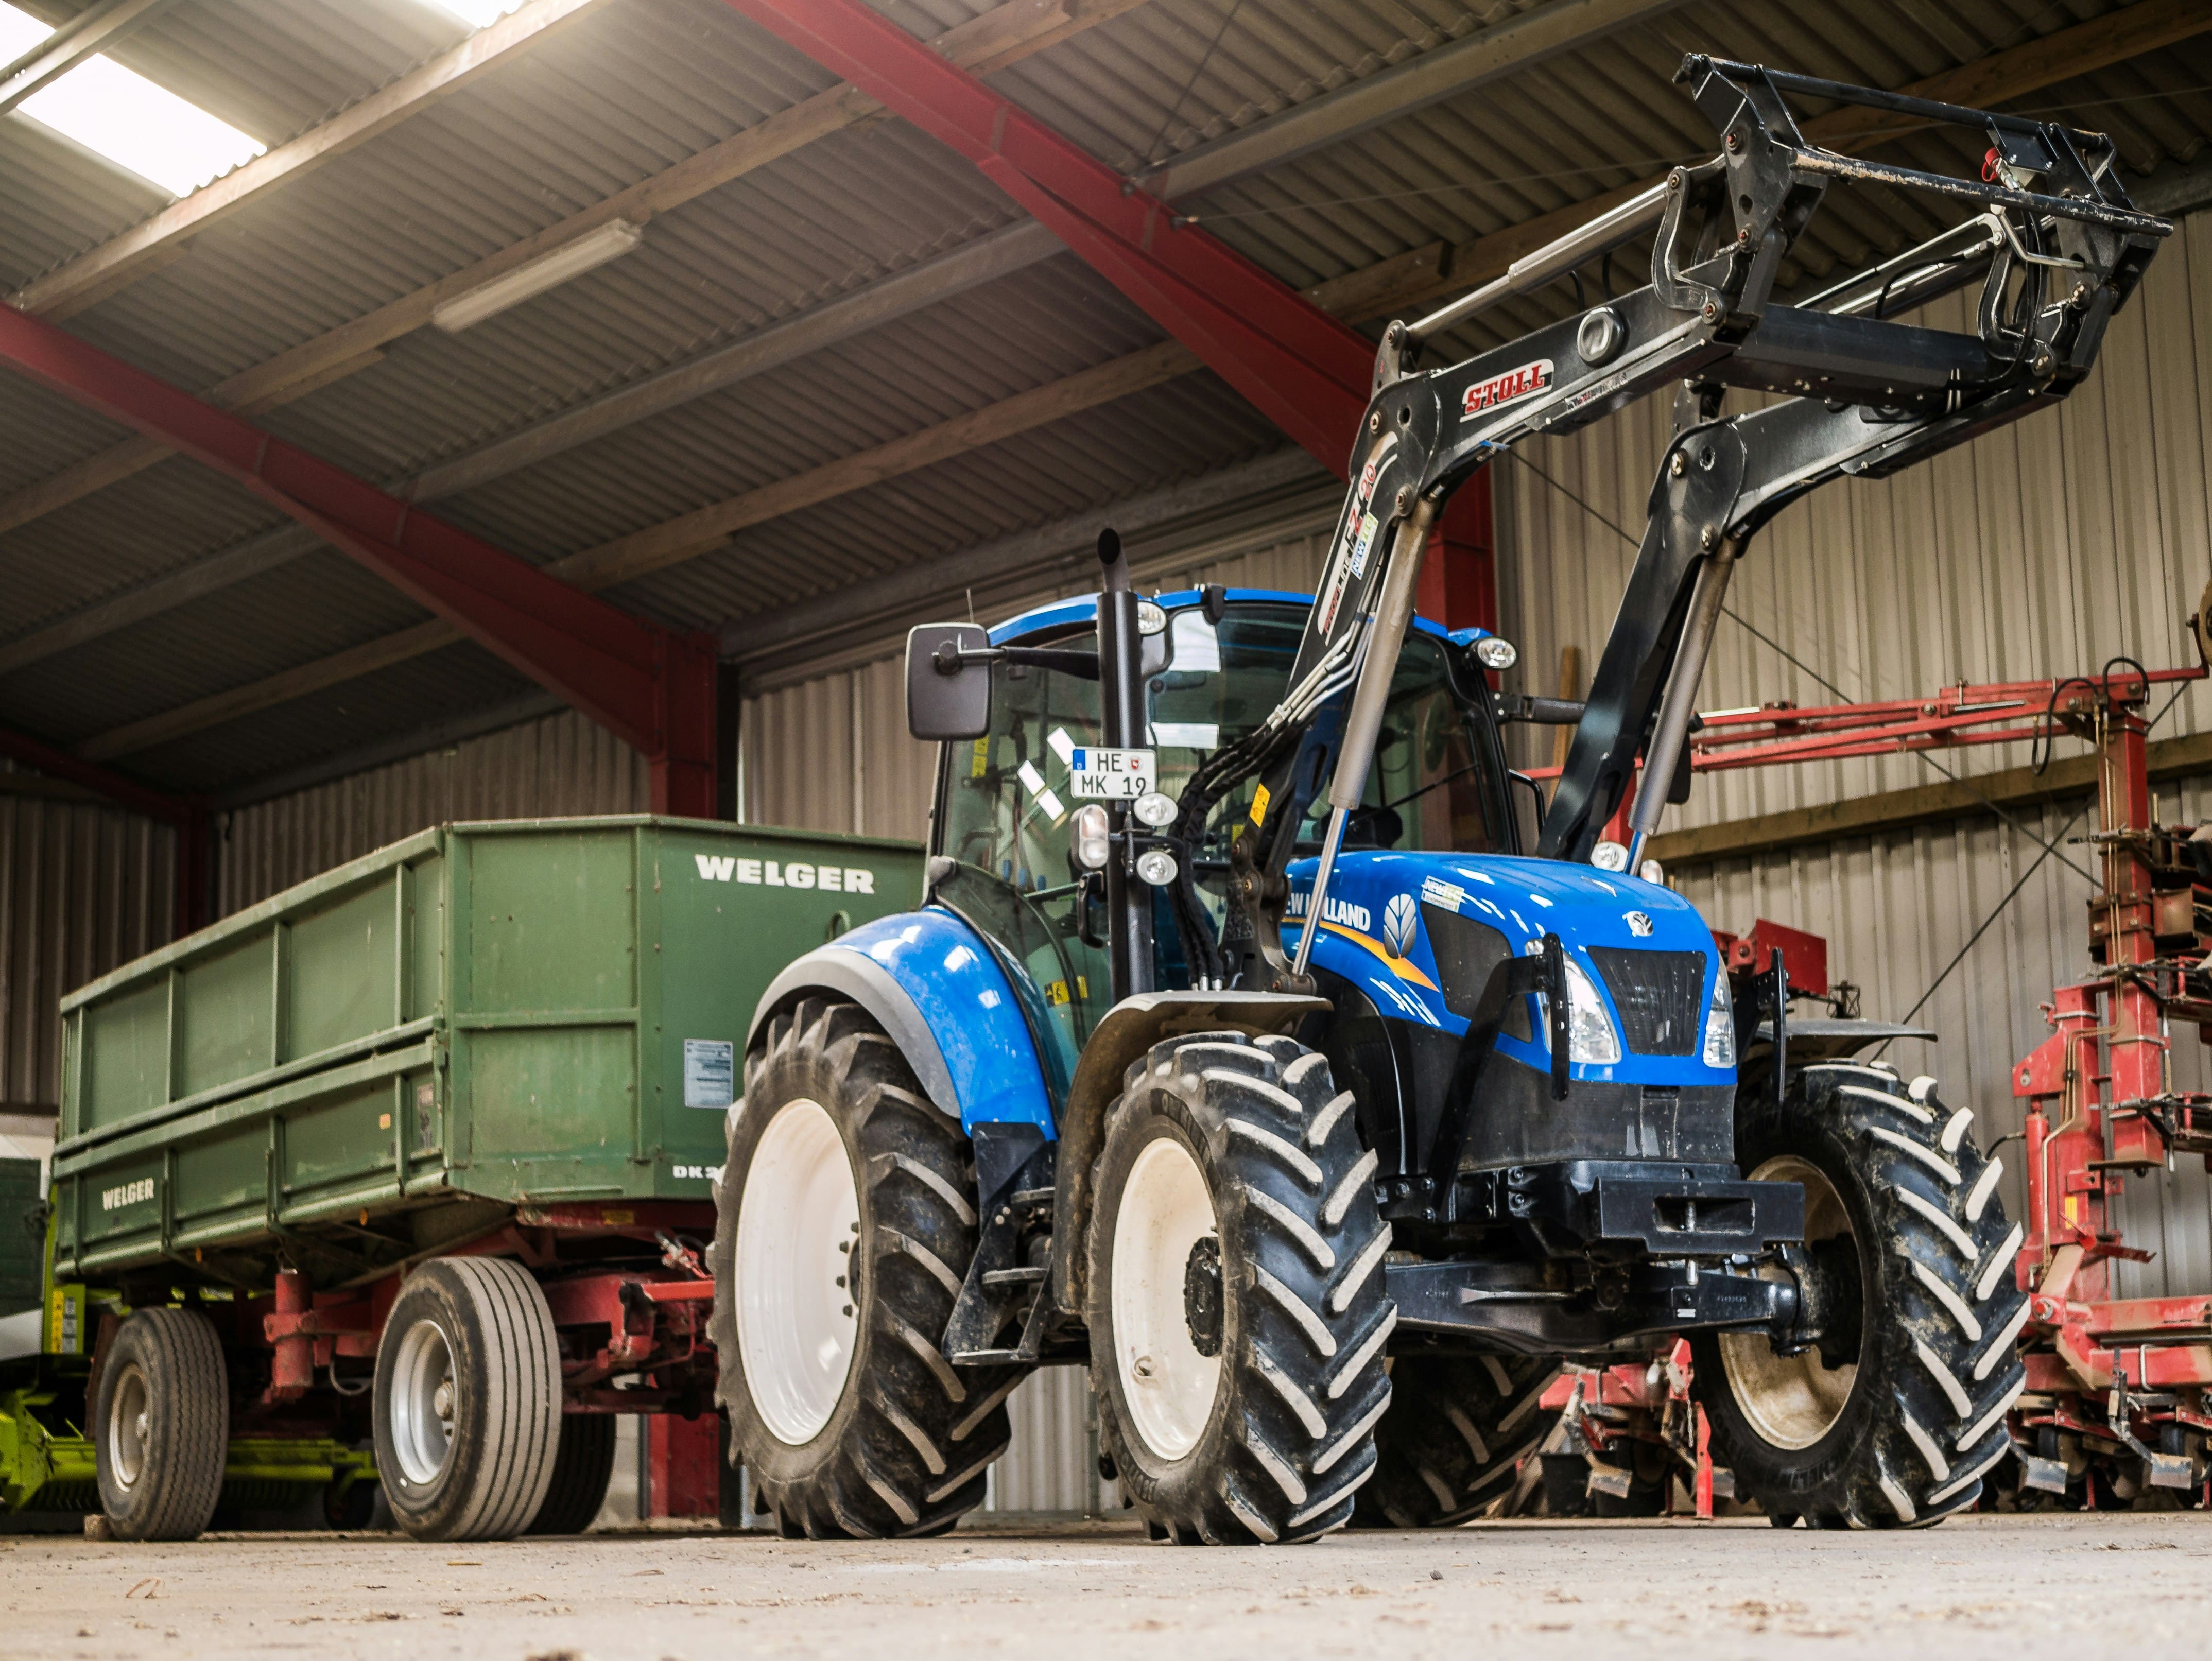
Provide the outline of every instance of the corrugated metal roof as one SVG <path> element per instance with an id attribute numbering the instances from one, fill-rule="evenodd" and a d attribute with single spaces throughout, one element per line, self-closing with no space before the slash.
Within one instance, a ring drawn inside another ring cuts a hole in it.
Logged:
<path id="1" fill-rule="evenodd" d="M 830 76 L 714 0 L 611 0 L 419 113 L 201 231 L 187 254 L 70 320 L 82 337 L 190 389 L 202 390 L 543 230 L 830 87 Z M 1021 213 L 970 165 L 902 122 L 879 119 L 820 139 L 653 217 L 640 250 L 457 337 L 422 327 L 388 342 L 380 362 L 258 417 L 267 428 L 371 478 L 394 482 L 1018 220 Z M 1297 285 L 1333 278 L 1440 239 L 1462 244 L 1706 150 L 1711 132 L 1669 78 L 1685 49 L 1701 47 L 1895 86 L 2104 13 L 2100 1 L 1961 0 L 1938 13 L 1909 0 L 1851 6 L 1702 0 L 1185 203 L 1233 246 Z M 1087 268 L 1062 255 L 469 490 L 436 510 L 532 561 L 568 554 L 817 467 L 1150 344 L 1160 332 Z M 703 557 L 623 585 L 617 602 L 670 623 L 712 625 L 1208 472 L 1282 444 L 1272 426 L 1210 375 L 1192 375 L 752 527 Z M 1180 153 L 1513 16 L 1528 3 L 1150 0 L 998 73 L 994 83 L 1116 167 Z M 379 637 L 420 614 L 327 554 L 298 560 L 0 678 L 0 717 L 71 742 Z M 274 145 L 390 84 L 464 37 L 460 26 L 411 0 L 185 0 L 118 49 L 117 57 Z M 0 536 L 0 644 L 267 532 L 270 510 L 191 464 L 173 460 Z M 120 760 L 180 787 L 215 788 L 391 733 L 421 711 L 513 695 L 512 672 L 463 647 Z M 18 283 L 145 217 L 158 200 L 25 123 L 0 121 L 0 277 Z M 2036 94 L 2117 132 L 2133 167 L 2196 155 L 2212 124 L 2212 47 L 2203 40 Z M 15 380 L 0 380 L 0 496 L 108 447 L 118 429 Z M 1886 196 L 1826 210 L 1800 254 L 1815 272 L 1899 244 L 1922 210 Z M 921 33 L 981 14 L 985 0 L 955 0 L 893 14 Z M 1495 313 L 1493 327 L 1525 328 L 1567 306 L 1563 289 Z M 1956 166 L 1965 142 L 1918 136 L 1894 148 L 1900 159 Z"/>

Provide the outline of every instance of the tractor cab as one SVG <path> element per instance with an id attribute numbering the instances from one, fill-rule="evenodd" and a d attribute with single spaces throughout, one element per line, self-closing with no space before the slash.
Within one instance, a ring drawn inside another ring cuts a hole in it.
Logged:
<path id="1" fill-rule="evenodd" d="M 1073 770 L 1078 754 L 1103 744 L 1099 680 L 1074 668 L 1003 661 L 994 668 L 988 732 L 944 745 L 934 820 L 933 896 L 1003 946 L 1035 1023 L 1071 1076 L 1082 1047 L 1112 1002 L 1104 874 L 1096 843 L 1086 851 L 1085 806 Z M 1386 726 L 1362 808 L 1352 816 L 1344 844 L 1349 853 L 1506 855 L 1519 853 L 1531 814 L 1516 825 L 1508 792 L 1509 775 L 1481 667 L 1472 654 L 1480 630 L 1451 635 L 1423 620 L 1408 637 L 1392 689 Z M 1156 756 L 1153 790 L 1173 799 L 1209 755 L 1252 733 L 1277 704 L 1298 648 L 1311 598 L 1268 590 L 1210 590 L 1164 593 L 1141 608 L 1147 742 Z M 1188 879 L 1217 938 L 1224 921 L 1231 838 L 1254 822 L 1257 781 L 1249 780 L 1218 804 L 1190 847 Z M 1095 596 L 1040 607 L 989 631 L 993 646 L 1096 652 Z M 1188 990 L 1195 977 L 1171 925 L 1164 884 L 1155 885 L 1152 985 Z M 1321 846 L 1326 806 L 1316 804 L 1297 830 L 1306 881 Z"/>

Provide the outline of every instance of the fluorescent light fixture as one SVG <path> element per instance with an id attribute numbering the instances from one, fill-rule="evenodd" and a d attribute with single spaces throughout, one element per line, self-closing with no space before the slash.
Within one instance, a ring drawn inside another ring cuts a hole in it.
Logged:
<path id="1" fill-rule="evenodd" d="M 518 9 L 524 0 L 429 0 L 434 8 L 470 23 L 474 27 L 481 29 Z"/>
<path id="2" fill-rule="evenodd" d="M 459 333 L 510 307 L 550 290 L 636 248 L 643 239 L 640 225 L 617 218 L 514 269 L 437 305 L 431 314 L 434 326 L 448 333 Z"/>
<path id="3" fill-rule="evenodd" d="M 184 196 L 236 166 L 265 152 L 265 146 L 184 99 L 104 56 L 94 56 L 21 102 L 13 112 L 51 130 L 175 196 Z M 0 64 L 13 62 L 48 38 L 54 31 L 16 7 L 0 3 Z"/>

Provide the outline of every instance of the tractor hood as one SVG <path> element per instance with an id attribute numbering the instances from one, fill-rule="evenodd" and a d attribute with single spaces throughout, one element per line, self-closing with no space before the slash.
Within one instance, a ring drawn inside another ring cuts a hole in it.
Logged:
<path id="1" fill-rule="evenodd" d="M 1695 908 L 1665 887 L 1583 865 L 1501 855 L 1355 851 L 1340 855 L 1332 877 L 1312 962 L 1363 989 L 1384 1017 L 1462 1034 L 1492 965 L 1503 955 L 1534 952 L 1547 933 L 1556 934 L 1601 1002 L 1618 1042 L 1618 1062 L 1571 1064 L 1573 1079 L 1664 1086 L 1732 1085 L 1734 1066 L 1707 1063 L 1705 1037 L 1708 1013 L 1724 989 L 1715 940 Z M 1524 1019 L 1509 1014 L 1497 1049 L 1541 1071 L 1550 1064 L 1532 996 Z M 1291 865 L 1286 935 L 1304 925 L 1317 861 Z"/>

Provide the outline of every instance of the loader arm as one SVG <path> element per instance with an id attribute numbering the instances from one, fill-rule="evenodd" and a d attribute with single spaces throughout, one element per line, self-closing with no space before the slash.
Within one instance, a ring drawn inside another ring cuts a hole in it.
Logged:
<path id="1" fill-rule="evenodd" d="M 1731 568 L 1757 530 L 1791 502 L 1834 478 L 1890 474 L 2067 395 L 2090 372 L 2109 319 L 2132 292 L 2171 223 L 2133 210 L 2118 180 L 2111 139 L 2053 123 L 1934 103 L 1692 54 L 1676 76 L 1720 133 L 1720 151 L 1530 255 L 1496 280 L 1418 321 L 1389 326 L 1347 476 L 1351 479 L 1285 699 L 1257 733 L 1201 770 L 1185 794 L 1177 833 L 1188 837 L 1237 779 L 1260 775 L 1272 803 L 1257 835 L 1243 837 L 1229 928 L 1256 937 L 1243 953 L 1246 985 L 1304 991 L 1308 929 L 1291 963 L 1275 940 L 1297 826 L 1324 789 L 1331 811 L 1310 909 L 1318 913 L 1348 812 L 1361 800 L 1429 530 L 1448 496 L 1500 453 L 1534 435 L 1568 433 L 1674 382 L 1677 429 L 1655 480 L 1638 554 L 1544 825 L 1540 854 L 1584 861 L 1633 781 L 1640 752 L 1653 779 L 1671 781 Z M 1780 264 L 1838 179 L 1911 191 L 1970 205 L 1972 216 L 1903 255 L 1793 306 L 1771 295 Z M 1424 345 L 1506 299 L 1531 291 L 1656 228 L 1649 284 L 1469 358 L 1422 369 Z M 1970 179 L 1843 155 L 1806 141 L 1789 106 L 1790 94 L 1981 130 L 1991 145 L 1982 178 Z M 1972 333 L 1893 321 L 1894 313 L 1979 280 L 1982 291 Z M 1753 414 L 1718 419 L 1723 391 L 1732 385 L 1784 397 Z M 1634 813 L 1639 846 L 1668 791 L 1645 791 Z"/>

